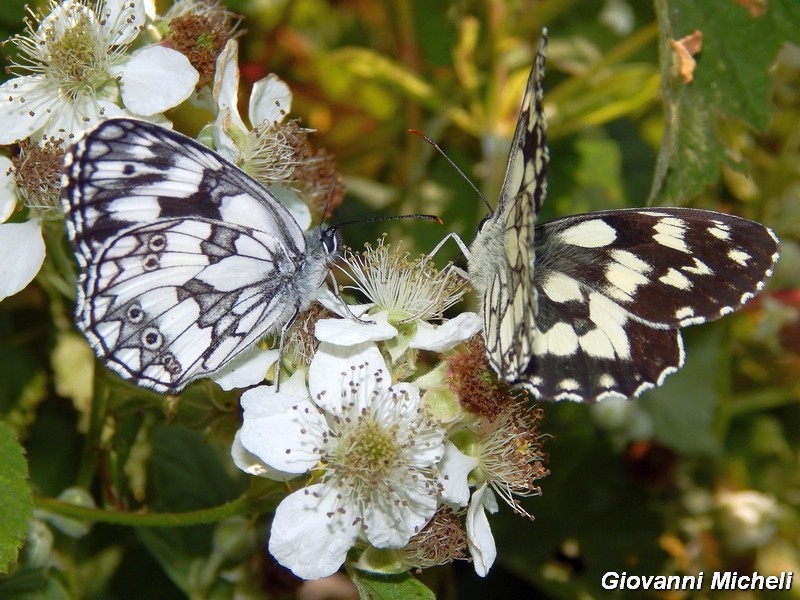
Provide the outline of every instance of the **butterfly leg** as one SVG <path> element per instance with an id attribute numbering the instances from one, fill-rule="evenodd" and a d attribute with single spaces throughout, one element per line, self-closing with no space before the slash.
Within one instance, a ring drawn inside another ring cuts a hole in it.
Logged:
<path id="1" fill-rule="evenodd" d="M 349 306 L 340 295 L 339 289 L 334 276 L 333 271 L 329 271 L 329 275 L 331 282 L 331 289 L 333 294 L 343 307 L 349 318 L 361 324 L 370 324 L 373 322 L 362 319 L 356 315 L 350 310 Z"/>
<path id="2" fill-rule="evenodd" d="M 458 246 L 464 256 L 468 259 L 470 258 L 471 254 L 467 246 L 457 233 L 452 232 L 445 236 L 436 246 L 429 254 L 432 259 L 449 239 L 453 239 Z"/>
<path id="3" fill-rule="evenodd" d="M 278 347 L 278 358 L 275 369 L 275 389 L 277 393 L 280 389 L 280 378 L 284 344 L 285 336 L 288 330 L 292 326 L 301 311 L 296 306 L 294 311 L 287 321 L 283 325 L 281 328 Z"/>

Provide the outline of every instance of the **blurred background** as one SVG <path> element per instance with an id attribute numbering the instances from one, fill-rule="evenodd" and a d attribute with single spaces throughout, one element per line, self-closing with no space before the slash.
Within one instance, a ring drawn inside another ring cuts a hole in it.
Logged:
<path id="1" fill-rule="evenodd" d="M 441 216 L 444 226 L 411 220 L 347 228 L 344 239 L 354 249 L 386 232 L 414 255 L 430 250 L 451 230 L 469 242 L 488 208 L 440 154 L 407 130 L 416 128 L 435 140 L 495 206 L 525 82 L 544 26 L 550 35 L 544 98 L 549 126 L 550 186 L 541 221 L 592 210 L 653 205 L 693 206 L 733 213 L 771 226 L 782 240 L 782 257 L 766 291 L 734 316 L 685 330 L 686 367 L 640 399 L 589 406 L 566 403 L 544 405 L 550 475 L 540 482 L 543 494 L 524 504 L 536 521 L 523 521 L 504 506 L 490 521 L 498 542 L 498 562 L 484 580 L 465 563 L 428 570 L 420 578 L 441 598 L 524 597 L 528 598 L 707 597 L 706 592 L 615 592 L 602 589 L 601 576 L 608 571 L 641 575 L 731 571 L 769 575 L 796 571 L 795 590 L 774 593 L 770 598 L 800 598 L 800 112 L 800 10 L 794 0 L 722 0 L 700 3 L 690 0 L 410 1 L 228 0 L 228 9 L 243 15 L 240 60 L 244 88 L 273 71 L 288 83 L 295 97 L 291 114 L 316 131 L 311 143 L 335 156 L 348 193 L 330 222 L 423 212 Z M 91 367 L 84 340 L 72 330 L 70 301 L 49 294 L 43 274 L 24 291 L 0 304 L 0 410 L 26 448 L 32 487 L 42 497 L 54 497 L 71 486 L 84 485 L 120 508 L 178 511 L 218 505 L 239 495 L 249 483 L 229 465 L 230 436 L 237 426 L 236 396 L 202 385 L 191 388 L 176 406 L 165 407 L 160 397 L 134 400 L 120 393 L 108 400 L 114 426 L 104 433 L 102 470 L 83 472 L 89 397 L 75 378 Z M 181 598 L 291 597 L 297 587 L 264 556 L 264 523 L 230 522 L 175 530 L 96 525 L 87 536 L 75 537 L 52 525 L 51 561 L 32 567 L 30 539 L 16 574 L 0 583 L 2 597 Z M 690 84 L 671 70 L 673 42 L 700 29 L 703 43 Z M 178 130 L 195 135 L 211 116 L 203 110 L 181 107 L 169 115 Z M 4 38 L 22 29 L 23 4 L 13 0 L 0 18 Z M 437 254 L 438 264 L 466 264 L 454 243 Z M 758 598 L 758 592 L 713 592 L 714 598 Z"/>

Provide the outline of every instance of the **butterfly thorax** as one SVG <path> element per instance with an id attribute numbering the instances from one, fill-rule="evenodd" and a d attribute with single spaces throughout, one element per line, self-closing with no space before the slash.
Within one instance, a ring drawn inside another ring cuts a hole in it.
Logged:
<path id="1" fill-rule="evenodd" d="M 316 290 L 323 284 L 330 270 L 330 266 L 339 256 L 341 241 L 338 232 L 332 227 L 321 226 L 310 229 L 304 235 L 306 243 L 305 257 L 298 269 L 293 284 L 301 300 L 301 304 L 298 308 L 300 312 L 308 307 L 314 299 Z"/>
<path id="2" fill-rule="evenodd" d="M 468 258 L 468 270 L 472 286 L 481 298 L 489 290 L 499 271 L 501 266 L 505 264 L 503 225 L 493 215 L 481 222 L 478 233 L 470 247 L 470 254 Z"/>

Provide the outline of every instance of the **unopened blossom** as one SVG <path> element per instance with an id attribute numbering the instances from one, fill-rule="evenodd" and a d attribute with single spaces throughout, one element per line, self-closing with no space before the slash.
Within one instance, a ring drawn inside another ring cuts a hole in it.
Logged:
<path id="1" fill-rule="evenodd" d="M 235 463 L 249 473 L 280 480 L 311 474 L 311 482 L 285 498 L 275 512 L 268 546 L 275 559 L 301 577 L 314 580 L 336 572 L 360 537 L 375 548 L 402 548 L 433 517 L 439 503 L 438 464 L 444 454 L 444 431 L 423 411 L 418 390 L 408 383 L 393 384 L 380 350 L 372 343 L 343 347 L 322 343 L 310 364 L 306 389 L 303 371 L 298 371 L 276 391 L 271 385 L 248 390 L 241 399 L 244 411 L 242 428 L 237 434 L 232 452 Z"/>
<path id="2" fill-rule="evenodd" d="M 716 494 L 716 503 L 718 511 L 718 525 L 724 541 L 729 548 L 737 552 L 747 551 L 763 546 L 772 539 L 776 532 L 781 510 L 774 497 L 754 490 L 743 490 L 739 491 L 721 490 Z"/>
<path id="3" fill-rule="evenodd" d="M 190 96 L 198 79 L 197 73 L 182 54 L 163 46 L 150 46 L 134 51 L 131 46 L 142 29 L 144 21 L 143 0 L 66 0 L 62 2 L 50 0 L 48 15 L 32 14 L 26 21 L 27 31 L 10 40 L 17 46 L 18 56 L 9 70 L 16 76 L 0 86 L 0 144 L 9 144 L 29 137 L 36 141 L 51 139 L 68 139 L 104 118 L 123 115 L 165 122 L 161 113 L 179 104 Z"/>

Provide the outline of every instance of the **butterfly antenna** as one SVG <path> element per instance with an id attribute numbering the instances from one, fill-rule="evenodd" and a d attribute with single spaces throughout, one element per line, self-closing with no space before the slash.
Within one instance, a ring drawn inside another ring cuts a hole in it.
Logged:
<path id="1" fill-rule="evenodd" d="M 443 150 L 439 145 L 423 133 L 418 130 L 412 129 L 408 129 L 409 133 L 416 135 L 425 141 L 440 153 L 440 155 L 445 159 L 479 196 L 488 209 L 491 215 L 494 211 L 484 195 L 467 175 L 462 170 Z"/>
<path id="2" fill-rule="evenodd" d="M 366 219 L 362 219 L 343 222 L 338 223 L 332 226 L 333 230 L 341 227 L 356 224 L 362 224 L 375 222 L 397 220 L 412 219 L 433 220 L 443 225 L 443 221 L 437 216 L 424 214 L 409 214 L 411 215 L 389 216 L 375 217 Z"/>

